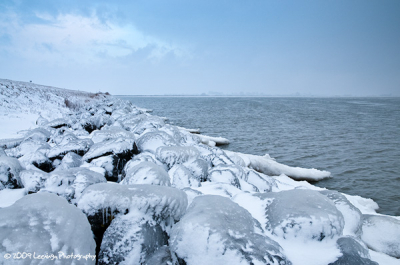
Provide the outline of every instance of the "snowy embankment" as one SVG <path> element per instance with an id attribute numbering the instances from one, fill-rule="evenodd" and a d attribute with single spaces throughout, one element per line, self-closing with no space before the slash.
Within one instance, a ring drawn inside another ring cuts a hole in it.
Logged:
<path id="1" fill-rule="evenodd" d="M 315 187 L 304 180 L 316 181 L 330 176 L 329 172 L 312 169 L 293 168 L 279 163 L 268 156 L 260 156 L 224 151 L 214 146 L 228 142 L 225 138 L 201 136 L 198 130 L 190 130 L 166 124 L 165 119 L 150 115 L 147 110 L 135 107 L 131 103 L 102 94 L 92 94 L 41 86 L 28 83 L 0 80 L 0 122 L 2 139 L 0 143 L 0 233 L 0 264 L 60 264 L 96 264 L 133 264 L 307 264 L 400 264 L 400 218 L 376 214 L 377 205 L 372 200 Z M 21 127 L 25 130 L 15 134 Z"/>

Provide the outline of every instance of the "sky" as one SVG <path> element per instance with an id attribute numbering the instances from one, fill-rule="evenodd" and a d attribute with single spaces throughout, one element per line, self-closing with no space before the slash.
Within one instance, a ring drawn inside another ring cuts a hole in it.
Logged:
<path id="1" fill-rule="evenodd" d="M 0 78 L 21 81 L 32 81 L 39 84 L 93 92 L 108 92 L 115 95 L 224 94 L 343 96 L 400 96 L 400 1 L 396 0 L 259 0 L 212 0 L 138 0 L 101 1 L 79 0 L 1 0 L 0 5 Z"/>

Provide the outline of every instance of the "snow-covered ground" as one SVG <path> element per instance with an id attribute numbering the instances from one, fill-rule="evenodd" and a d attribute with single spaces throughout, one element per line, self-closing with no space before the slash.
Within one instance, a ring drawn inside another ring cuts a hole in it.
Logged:
<path id="1" fill-rule="evenodd" d="M 312 169 L 296 168 L 281 164 L 270 157 L 224 151 L 214 146 L 229 143 L 227 139 L 198 135 L 199 131 L 168 125 L 165 118 L 149 115 L 149 111 L 108 95 L 87 93 L 0 79 L 0 264 L 96 264 L 133 264 L 291 264 L 295 265 L 354 264 L 400 264 L 400 218 L 376 214 L 377 204 L 369 199 L 319 188 L 310 184 L 306 180 L 317 181 L 331 176 L 329 172 Z"/>

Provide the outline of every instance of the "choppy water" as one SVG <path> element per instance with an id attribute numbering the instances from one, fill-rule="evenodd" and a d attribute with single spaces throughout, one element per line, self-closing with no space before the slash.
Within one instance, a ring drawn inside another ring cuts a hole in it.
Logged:
<path id="1" fill-rule="evenodd" d="M 225 149 L 252 154 L 263 155 L 267 153 L 279 162 L 289 165 L 330 171 L 334 178 L 321 181 L 315 185 L 336 190 L 349 194 L 371 198 L 379 204 L 381 213 L 400 216 L 400 98 L 244 98 L 222 97 L 123 97 L 139 107 L 153 109 L 153 114 L 169 118 L 171 124 L 189 128 L 200 128 L 203 134 L 228 138 L 232 143 Z"/>

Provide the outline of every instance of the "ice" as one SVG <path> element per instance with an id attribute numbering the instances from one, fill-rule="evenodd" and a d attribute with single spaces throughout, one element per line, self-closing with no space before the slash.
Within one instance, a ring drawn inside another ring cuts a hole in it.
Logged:
<path id="1" fill-rule="evenodd" d="M 124 138 L 134 138 L 134 134 L 123 129 L 119 127 L 113 126 L 105 126 L 100 130 L 96 130 L 91 133 L 91 138 L 94 143 L 97 143 L 117 138 L 121 137 Z"/>
<path id="2" fill-rule="evenodd" d="M 164 168 L 152 162 L 144 161 L 136 164 L 135 166 L 126 168 L 125 171 L 125 178 L 120 183 L 124 185 L 139 184 L 147 184 L 167 186 L 171 186 L 170 179 L 168 172 L 166 172 Z"/>
<path id="3" fill-rule="evenodd" d="M 396 258 L 400 258 L 400 221 L 394 218 L 388 216 L 370 215 L 363 215 L 362 234 L 361 238 L 367 245 L 370 249 L 387 254 L 388 255 Z"/>
<path id="4" fill-rule="evenodd" d="M 83 156 L 83 160 L 89 161 L 89 163 L 92 159 L 111 154 L 118 155 L 123 154 L 132 157 L 133 154 L 137 153 L 137 151 L 134 138 L 126 138 L 118 137 L 120 138 L 113 139 L 106 141 L 94 144 L 87 153 Z"/>
<path id="5" fill-rule="evenodd" d="M 48 151 L 47 156 L 51 159 L 62 159 L 67 153 L 72 152 L 73 152 L 81 156 L 82 156 L 87 152 L 88 152 L 91 147 L 94 143 L 89 139 L 73 139 L 69 141 L 64 138 L 63 137 L 63 141 L 59 144 L 53 147 Z"/>
<path id="6" fill-rule="evenodd" d="M 0 208 L 2 208 L 10 206 L 20 199 L 24 196 L 26 195 L 26 193 L 25 189 L 21 188 L 19 189 L 6 189 L 0 190 Z"/>
<path id="7" fill-rule="evenodd" d="M 202 143 L 212 147 L 216 146 L 225 145 L 229 144 L 231 142 L 227 139 L 222 137 L 214 137 L 198 134 L 196 134 L 195 137 L 198 137 Z"/>
<path id="8" fill-rule="evenodd" d="M 63 118 L 58 118 L 60 119 L 56 119 L 48 122 L 49 123 L 44 124 L 45 127 L 50 127 L 56 129 L 63 127 L 70 127 L 70 125 L 69 125 L 67 120 Z"/>
<path id="9" fill-rule="evenodd" d="M 186 168 L 190 170 L 191 174 L 200 182 L 206 181 L 208 175 L 208 171 L 211 166 L 209 162 L 208 162 L 203 159 L 199 158 L 197 159 L 192 159 L 188 161 L 183 164 Z"/>
<path id="10" fill-rule="evenodd" d="M 66 154 L 61 161 L 61 164 L 56 168 L 59 170 L 63 169 L 67 169 L 71 168 L 78 167 L 82 164 L 82 157 L 73 152 L 70 152 Z"/>
<path id="11" fill-rule="evenodd" d="M 206 195 L 196 197 L 181 220 L 173 227 L 170 236 L 169 244 L 173 259 L 176 263 L 189 265 L 194 264 L 282 264 L 292 264 L 286 258 L 279 244 L 267 237 L 260 234 L 262 230 L 259 225 L 246 210 L 234 203 L 229 199 L 220 196 Z"/>
<path id="12" fill-rule="evenodd" d="M 19 175 L 21 170 L 23 169 L 20 164 L 18 160 L 18 159 L 12 157 L 4 156 L 0 156 L 0 190 L 7 188 L 8 189 L 12 189 L 21 187 L 21 181 Z"/>
<path id="13" fill-rule="evenodd" d="M 27 154 L 30 154 L 37 151 L 38 150 L 45 151 L 49 149 L 50 147 L 46 142 L 34 140 L 24 140 L 24 141 L 14 148 L 8 149 L 5 151 L 8 156 L 12 156 L 18 158 Z"/>
<path id="14" fill-rule="evenodd" d="M 347 235 L 360 236 L 361 232 L 362 214 L 359 209 L 358 209 L 345 198 L 347 197 L 336 191 L 327 190 L 323 191 L 320 191 L 320 193 L 326 196 L 333 201 L 336 207 L 342 214 L 344 218 L 345 226 L 344 224 L 343 235 Z"/>
<path id="15" fill-rule="evenodd" d="M 265 210 L 265 219 L 262 225 L 272 234 L 285 239 L 298 238 L 305 240 L 315 240 L 320 241 L 342 235 L 344 224 L 344 218 L 340 211 L 338 211 L 333 202 L 323 195 L 316 191 L 308 190 L 297 189 L 285 191 L 266 193 L 257 193 L 253 195 L 258 197 L 267 203 Z"/>
<path id="16" fill-rule="evenodd" d="M 259 172 L 267 175 L 276 176 L 284 174 L 296 180 L 300 180 L 317 181 L 322 179 L 331 177 L 331 173 L 327 171 L 323 171 L 315 169 L 314 168 L 310 169 L 295 167 L 291 167 L 277 162 L 268 155 L 263 156 L 259 156 L 247 154 L 244 154 L 236 152 L 236 155 L 240 156 L 247 166 Z"/>
<path id="17" fill-rule="evenodd" d="M 47 142 L 49 139 L 51 135 L 51 133 L 47 130 L 43 128 L 35 128 L 35 129 L 28 131 L 25 135 L 25 141 L 30 140 L 34 141 L 38 141 Z"/>
<path id="18" fill-rule="evenodd" d="M 218 195 L 224 197 L 230 198 L 240 193 L 243 193 L 243 191 L 236 187 L 230 184 L 224 183 L 214 182 L 210 182 L 206 181 L 208 182 L 201 182 L 202 186 L 197 188 L 193 187 L 192 188 L 194 189 L 201 192 L 202 194 L 213 195 Z"/>
<path id="19" fill-rule="evenodd" d="M 276 180 L 266 175 L 261 173 L 257 173 L 257 172 L 251 169 L 246 169 L 247 172 L 246 181 L 247 182 L 252 185 L 256 187 L 260 192 L 268 192 L 272 191 L 273 188 L 277 188 Z"/>
<path id="20" fill-rule="evenodd" d="M 212 182 L 217 182 L 226 183 L 234 186 L 240 189 L 241 187 L 239 179 L 244 177 L 245 173 L 242 168 L 232 165 L 220 165 L 210 169 L 208 176 L 208 180 Z"/>
<path id="21" fill-rule="evenodd" d="M 137 140 L 137 145 L 139 152 L 143 152 L 146 151 L 155 154 L 158 147 L 163 146 L 173 146 L 177 145 L 176 141 L 168 134 L 164 132 L 160 131 L 155 131 L 151 132 L 148 132 L 144 134 L 139 138 Z"/>
<path id="22" fill-rule="evenodd" d="M 165 164 L 167 164 L 169 168 L 172 168 L 174 165 L 179 164 L 186 162 L 191 159 L 197 159 L 199 155 L 199 151 L 194 147 L 190 146 L 162 146 L 156 149 L 156 157 L 157 159 Z"/>
<path id="23" fill-rule="evenodd" d="M 56 194 L 65 198 L 69 201 L 75 203 L 80 196 L 84 189 L 96 183 L 107 182 L 103 175 L 90 170 L 86 168 L 78 167 L 80 168 L 73 168 L 66 170 L 56 170 L 49 174 L 44 184 L 44 188 L 40 189 L 43 191 L 47 191 Z"/>
<path id="24" fill-rule="evenodd" d="M 27 194 L 28 193 L 35 193 L 37 192 L 45 186 L 45 182 L 49 176 L 49 174 L 43 171 L 39 170 L 24 170 L 20 172 L 20 176 L 21 182 Z"/>
<path id="25" fill-rule="evenodd" d="M 197 187 L 201 186 L 199 179 L 195 178 L 192 174 L 191 171 L 184 166 L 182 165 L 175 165 L 170 169 L 168 173 L 171 179 L 172 185 L 174 187 L 176 187 L 182 189 L 188 187 Z"/>
<path id="26" fill-rule="evenodd" d="M 78 202 L 78 207 L 90 217 L 100 213 L 103 214 L 103 210 L 110 209 L 110 214 L 114 215 L 121 214 L 135 210 L 140 211 L 144 214 L 150 215 L 157 219 L 161 219 L 165 221 L 170 217 L 177 222 L 185 212 L 187 205 L 187 198 L 185 193 L 178 189 L 164 186 L 140 184 L 141 185 L 122 185 L 114 183 L 101 183 L 89 186 L 83 193 Z"/>
<path id="27" fill-rule="evenodd" d="M 151 255 L 159 248 L 167 244 L 168 242 L 168 235 L 155 221 L 148 217 L 146 217 L 133 211 L 125 215 L 118 216 L 113 220 L 105 232 L 102 241 L 99 254 L 99 265 L 118 264 L 144 264 Z"/>
<path id="28" fill-rule="evenodd" d="M 95 264 L 95 243 L 89 223 L 85 215 L 78 209 L 74 206 L 69 204 L 66 200 L 53 194 L 45 193 L 27 195 L 8 207 L 0 209 L 0 248 L 1 264 L 6 253 L 28 253 L 38 255 L 53 255 L 59 257 L 60 252 L 66 255 L 90 255 L 93 257 L 89 259 L 58 260 L 59 264 Z M 27 258 L 18 260 L 10 259 L 5 264 L 56 264 L 56 260 L 46 259 L 34 259 Z"/>
<path id="29" fill-rule="evenodd" d="M 353 238 L 349 237 L 342 237 L 337 240 L 337 244 L 339 248 L 343 255 L 336 261 L 332 263 L 329 263 L 329 265 L 349 265 L 353 264 L 362 265 L 380 265 L 372 260 L 371 262 L 370 256 L 368 250 Z"/>

